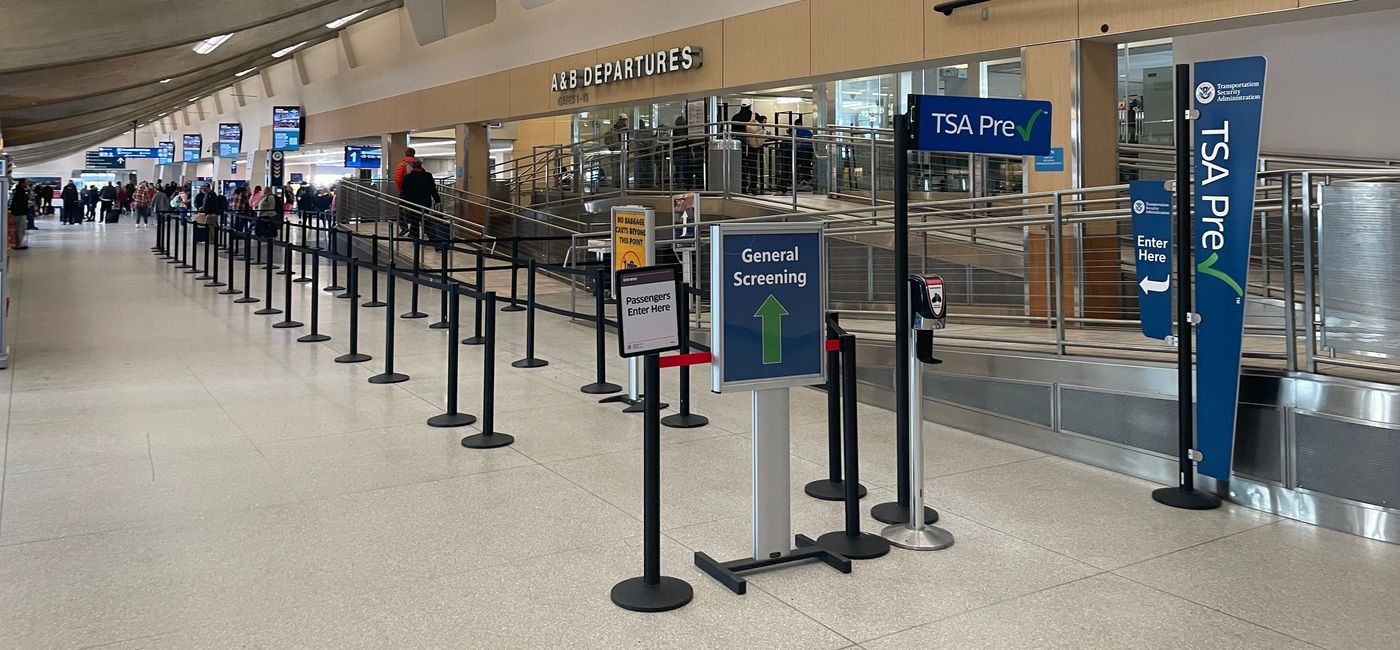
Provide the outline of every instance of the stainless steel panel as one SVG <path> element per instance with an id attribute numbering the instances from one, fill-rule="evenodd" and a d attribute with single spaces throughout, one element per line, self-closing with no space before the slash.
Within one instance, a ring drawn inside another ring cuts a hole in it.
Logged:
<path id="1" fill-rule="evenodd" d="M 1298 487 L 1347 499 L 1383 506 L 1400 506 L 1400 431 L 1364 425 L 1301 413 L 1296 417 Z"/>
<path id="2" fill-rule="evenodd" d="M 1395 291 L 1395 278 L 1400 276 L 1400 257 L 1394 254 L 1394 243 L 1400 240 L 1400 184 L 1356 182 L 1331 185 L 1322 188 L 1318 227 L 1320 294 L 1326 298 L 1321 307 L 1323 320 L 1322 343 L 1339 351 L 1387 357 L 1400 356 L 1400 292 Z"/>
<path id="3" fill-rule="evenodd" d="M 1059 393 L 1059 428 L 1123 445 L 1157 452 L 1166 455 L 1176 454 L 1177 427 L 1176 401 L 1150 398 L 1111 392 L 1064 388 Z"/>

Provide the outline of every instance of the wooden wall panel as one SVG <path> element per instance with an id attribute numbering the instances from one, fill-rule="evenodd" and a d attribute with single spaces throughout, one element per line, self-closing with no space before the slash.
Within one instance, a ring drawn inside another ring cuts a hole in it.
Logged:
<path id="1" fill-rule="evenodd" d="M 959 9 L 949 16 L 933 11 L 934 2 L 925 2 L 925 59 L 937 59 L 1021 47 L 1027 45 L 1075 39 L 1078 28 L 1079 0 L 1000 0 L 996 3 Z M 1137 5 L 1136 0 L 1129 2 L 1117 0 L 1121 4 Z M 988 14 L 985 22 L 981 17 L 983 10 Z"/>
<path id="2" fill-rule="evenodd" d="M 923 2 L 919 0 L 866 0 L 857 4 L 844 0 L 811 0 L 811 73 L 818 75 L 919 61 L 924 58 Z"/>
<path id="3" fill-rule="evenodd" d="M 597 62 L 596 51 L 592 51 L 510 70 L 510 86 L 509 115 L 518 116 L 526 116 L 553 112 L 559 110 L 558 95 L 550 91 L 551 75 L 555 72 L 592 66 Z"/>
<path id="4" fill-rule="evenodd" d="M 1117 33 L 1220 19 L 1297 8 L 1299 0 L 1174 0 L 1163 2 L 1142 2 L 1118 0 L 1079 0 L 1079 35 L 1085 38 L 1099 36 L 1105 33 Z M 1103 25 L 1109 26 L 1107 31 L 1103 31 Z"/>
<path id="5" fill-rule="evenodd" d="M 420 127 L 445 127 L 466 122 L 475 110 L 476 86 L 475 80 L 466 80 L 427 89 L 420 93 Z"/>
<path id="6" fill-rule="evenodd" d="M 644 78 L 618 82 L 588 88 L 590 99 L 586 105 L 599 105 L 623 102 L 633 102 L 654 97 L 654 81 L 656 77 Z M 595 50 L 596 63 L 604 63 L 637 56 L 646 53 L 655 51 L 652 37 Z"/>
<path id="7" fill-rule="evenodd" d="M 475 122 L 507 118 L 511 116 L 510 105 L 512 82 L 512 75 L 508 70 L 481 77 L 474 80 L 474 110 L 469 115 L 468 121 Z"/>
<path id="8" fill-rule="evenodd" d="M 805 0 L 724 20 L 723 85 L 729 87 L 734 87 L 808 77 L 812 74 L 811 59 L 811 0 Z M 841 44 L 827 44 L 833 47 L 841 47 Z"/>
<path id="9" fill-rule="evenodd" d="M 720 20 L 707 24 L 659 35 L 653 38 L 653 45 L 657 50 L 688 45 L 702 47 L 702 64 L 700 68 L 678 73 L 654 77 L 654 91 L 656 96 L 686 95 L 693 99 L 708 95 L 710 91 L 720 88 L 724 85 L 723 64 L 724 24 Z"/>

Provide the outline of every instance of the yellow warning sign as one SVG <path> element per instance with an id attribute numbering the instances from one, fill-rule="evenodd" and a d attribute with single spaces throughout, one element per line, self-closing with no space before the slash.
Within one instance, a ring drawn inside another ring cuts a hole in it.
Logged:
<path id="1" fill-rule="evenodd" d="M 613 227 L 612 232 L 612 255 L 614 271 L 631 268 L 638 268 L 650 265 L 653 245 L 653 211 L 641 207 L 625 206 L 612 208 Z"/>

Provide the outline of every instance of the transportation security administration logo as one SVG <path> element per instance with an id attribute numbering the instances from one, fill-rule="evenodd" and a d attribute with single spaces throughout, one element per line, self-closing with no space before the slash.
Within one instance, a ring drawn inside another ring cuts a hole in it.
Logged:
<path id="1" fill-rule="evenodd" d="M 1198 101 L 1203 104 L 1208 104 L 1214 101 L 1216 94 L 1216 88 L 1214 84 L 1210 82 L 1202 82 L 1196 87 L 1195 96 Z"/>
<path id="2" fill-rule="evenodd" d="M 1146 203 L 1142 200 L 1136 200 L 1133 204 L 1132 209 L 1134 214 L 1141 214 L 1145 213 L 1146 207 Z"/>

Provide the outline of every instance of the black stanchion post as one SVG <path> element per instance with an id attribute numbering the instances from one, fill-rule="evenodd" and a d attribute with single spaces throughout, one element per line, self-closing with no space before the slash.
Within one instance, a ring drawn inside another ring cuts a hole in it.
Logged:
<path id="1" fill-rule="evenodd" d="M 660 542 L 661 538 L 660 515 L 660 378 L 659 355 L 649 354 L 644 357 L 644 443 L 643 492 L 644 502 L 643 525 L 643 575 L 619 582 L 611 590 L 611 600 L 615 605 L 628 610 L 642 612 L 659 612 L 673 610 L 688 604 L 694 595 L 691 585 L 682 579 L 660 575 Z"/>
<path id="2" fill-rule="evenodd" d="M 485 344 L 487 340 L 483 335 L 483 300 L 481 296 L 485 294 L 485 287 L 484 254 L 480 248 L 476 252 L 475 285 L 474 289 L 477 293 L 474 308 L 474 335 L 461 341 L 464 345 L 480 345 Z"/>
<path id="3" fill-rule="evenodd" d="M 280 329 L 289 329 L 303 326 L 303 323 L 293 320 L 292 315 L 292 278 L 288 275 L 284 283 L 284 293 L 283 310 L 285 313 L 284 320 L 274 324 L 273 327 Z M 292 247 L 288 244 L 284 246 L 284 266 L 290 268 L 292 264 Z"/>
<path id="4" fill-rule="evenodd" d="M 200 269 L 200 274 L 193 279 L 199 281 L 207 281 L 212 279 L 209 273 L 209 268 L 213 255 L 214 226 L 210 223 L 206 222 L 204 226 L 205 235 L 203 264 Z"/>
<path id="5" fill-rule="evenodd" d="M 440 320 L 430 325 L 429 329 L 449 329 L 448 291 L 452 284 L 449 278 L 449 272 L 452 246 L 449 240 L 445 242 L 440 250 L 440 280 L 442 288 L 440 292 Z M 452 341 L 456 342 L 458 334 L 453 334 Z"/>
<path id="6" fill-rule="evenodd" d="M 307 274 L 307 251 L 309 247 L 307 237 L 307 226 L 305 213 L 300 216 L 299 226 L 301 251 L 300 249 L 300 264 L 299 277 L 294 281 L 298 283 L 308 283 L 313 281 Z"/>
<path id="7" fill-rule="evenodd" d="M 190 256 L 187 264 L 188 268 L 183 271 L 187 274 L 194 274 L 199 272 L 199 253 L 199 243 L 194 236 L 198 232 L 199 226 L 196 224 L 191 224 L 191 239 L 189 248 Z"/>
<path id="8" fill-rule="evenodd" d="M 265 275 L 265 297 L 267 302 L 267 306 L 254 312 L 257 315 L 273 315 L 282 313 L 282 310 L 273 306 L 273 301 L 274 297 L 273 290 L 273 269 L 276 268 L 273 264 L 274 246 L 272 237 L 268 237 L 266 254 L 267 258 L 264 275 Z"/>
<path id="9" fill-rule="evenodd" d="M 221 287 L 226 286 L 225 283 L 220 281 L 219 266 L 219 261 L 217 257 L 218 246 L 216 244 L 213 255 L 206 255 L 206 262 L 212 269 L 212 275 L 209 282 L 204 285 L 206 287 Z M 224 232 L 223 224 L 219 223 L 216 230 L 211 231 L 211 234 L 222 237 Z"/>
<path id="10" fill-rule="evenodd" d="M 156 226 L 155 245 L 150 250 L 154 252 L 159 252 L 163 251 L 164 241 L 164 219 L 162 213 L 156 210 Z"/>
<path id="11" fill-rule="evenodd" d="M 359 302 L 358 285 L 359 271 L 358 260 L 352 257 L 348 263 L 348 294 L 351 301 L 349 321 L 349 352 L 334 359 L 335 363 L 359 363 L 368 361 L 372 359 L 370 355 L 359 353 L 358 348 L 358 338 Z"/>
<path id="12" fill-rule="evenodd" d="M 548 366 L 548 361 L 536 358 L 534 353 L 535 347 L 536 293 L 536 277 L 537 269 L 535 260 L 528 261 L 527 290 L 526 339 L 525 343 L 526 357 L 511 363 L 514 368 L 534 368 Z"/>
<path id="13" fill-rule="evenodd" d="M 661 420 L 662 425 L 672 428 L 695 428 L 709 424 L 708 418 L 691 412 L 690 401 L 690 364 L 682 364 L 679 368 L 679 412 L 666 417 Z M 686 354 L 690 353 L 689 286 L 682 285 L 683 294 L 679 298 L 685 310 L 685 317 L 682 324 L 679 354 Z"/>
<path id="14" fill-rule="evenodd" d="M 235 260 L 234 249 L 237 235 L 234 231 L 229 231 L 227 235 L 229 239 L 227 261 L 227 267 L 228 287 L 218 293 L 224 295 L 235 295 L 243 292 L 235 287 L 235 272 L 234 268 Z"/>
<path id="15" fill-rule="evenodd" d="M 447 400 L 446 411 L 429 419 L 427 425 L 439 428 L 450 428 L 470 425 L 478 421 L 474 415 L 458 412 L 459 374 L 459 356 L 460 348 L 457 341 L 460 330 L 460 298 L 456 285 L 443 288 L 444 295 L 451 294 L 449 318 L 449 336 L 447 356 Z"/>
<path id="16" fill-rule="evenodd" d="M 889 552 L 891 543 L 882 536 L 861 532 L 860 521 L 859 500 L 862 496 L 859 480 L 856 381 L 856 341 L 853 335 L 843 333 L 839 338 L 840 373 L 839 390 L 842 408 L 841 421 L 844 432 L 845 456 L 844 509 L 845 521 L 844 529 L 821 535 L 816 541 L 819 546 L 850 559 L 870 559 L 882 556 Z"/>
<path id="17" fill-rule="evenodd" d="M 619 385 L 607 382 L 606 377 L 606 343 L 605 284 L 607 276 L 607 269 L 599 269 L 595 276 L 595 317 L 596 321 L 595 338 L 595 348 L 596 382 L 580 387 L 581 392 L 588 394 L 609 394 L 619 392 L 623 389 Z"/>
<path id="18" fill-rule="evenodd" d="M 333 292 L 344 291 L 345 287 L 339 285 L 338 279 L 339 259 L 337 230 L 331 229 L 329 232 L 329 238 L 331 246 L 331 268 L 332 274 L 331 281 L 331 285 L 323 288 L 322 290 L 328 292 Z"/>
<path id="19" fill-rule="evenodd" d="M 827 382 L 825 387 L 827 403 L 828 445 L 828 478 L 810 482 L 804 486 L 804 492 L 809 496 L 820 500 L 835 501 L 843 501 L 846 490 L 842 478 L 842 373 L 842 358 L 840 348 L 834 348 L 831 344 L 839 341 L 838 325 L 839 317 L 835 312 L 827 314 Z M 866 487 L 857 485 L 858 495 L 863 498 L 866 493 Z"/>
<path id="20" fill-rule="evenodd" d="M 420 276 L 422 260 L 421 249 L 421 238 L 416 228 L 413 234 L 412 281 L 410 301 L 410 310 L 399 317 L 406 319 L 413 319 L 426 318 L 427 314 L 419 311 Z"/>
<path id="21" fill-rule="evenodd" d="M 519 247 L 520 243 L 519 236 L 512 239 L 511 256 L 511 283 L 510 298 L 509 303 L 501 310 L 507 312 L 516 312 L 526 310 L 518 302 L 517 292 L 518 286 L 518 272 L 520 265 Z"/>
<path id="22" fill-rule="evenodd" d="M 347 285 L 344 291 L 336 296 L 342 300 L 351 298 L 351 290 L 349 289 L 351 272 L 351 262 L 355 263 L 356 272 L 354 274 L 358 280 L 358 265 L 359 261 L 357 252 L 354 244 L 356 233 L 352 231 L 345 231 L 345 255 L 348 258 L 345 264 L 347 277 L 346 281 Z M 359 299 L 360 295 L 356 292 L 355 297 Z M 357 291 L 358 283 L 357 281 L 355 285 Z"/>
<path id="23" fill-rule="evenodd" d="M 244 297 L 234 300 L 235 303 L 253 303 L 260 302 L 258 298 L 252 296 L 251 269 L 253 263 L 252 256 L 249 251 L 253 244 L 251 240 L 252 236 L 251 233 L 243 232 L 244 254 L 243 258 L 244 264 L 244 271 L 243 276 L 245 289 L 247 293 Z"/>
<path id="24" fill-rule="evenodd" d="M 1177 267 L 1178 377 L 1178 486 L 1155 489 L 1151 495 L 1155 501 L 1175 508 L 1201 510 L 1218 508 L 1223 503 L 1218 496 L 1195 489 L 1195 420 L 1193 371 L 1194 325 L 1192 317 L 1193 266 L 1192 199 L 1191 174 L 1192 165 L 1190 112 L 1193 99 L 1189 64 L 1177 64 L 1175 68 L 1176 158 Z"/>
<path id="25" fill-rule="evenodd" d="M 186 228 L 186 221 L 180 217 L 176 234 L 176 248 L 175 255 L 170 263 L 175 264 L 174 268 L 179 269 L 189 268 L 185 262 L 186 256 L 186 242 L 189 238 Z"/>
<path id="26" fill-rule="evenodd" d="M 385 363 L 383 372 L 369 378 L 369 383 L 376 384 L 385 384 L 400 383 L 411 379 L 408 375 L 394 371 L 394 362 L 395 352 L 394 347 L 396 315 L 394 314 L 397 281 L 396 264 L 393 256 L 391 255 L 386 275 L 386 300 L 384 342 L 384 353 Z"/>
<path id="27" fill-rule="evenodd" d="M 319 305 L 320 299 L 319 295 L 313 291 L 309 296 L 310 304 L 310 333 L 298 338 L 298 342 L 310 343 L 327 341 L 332 337 L 319 333 Z M 319 285 L 320 250 L 316 248 L 313 252 L 312 279 L 314 287 Z"/>
<path id="28" fill-rule="evenodd" d="M 371 281 L 371 300 L 361 305 L 366 308 L 376 308 L 385 307 L 387 304 L 379 299 L 379 249 L 380 237 L 378 233 L 380 221 L 375 220 L 374 232 L 371 236 L 371 263 L 370 267 Z M 391 246 L 393 240 L 391 236 Z"/>
<path id="29" fill-rule="evenodd" d="M 515 442 L 512 435 L 494 431 L 494 383 L 495 349 L 498 339 L 496 335 L 496 307 L 497 297 L 494 291 L 486 294 L 485 302 L 486 314 L 486 324 L 489 342 L 484 348 L 483 361 L 483 394 L 481 428 L 483 433 L 463 438 L 461 442 L 463 447 L 478 449 L 486 449 L 506 446 Z"/>

